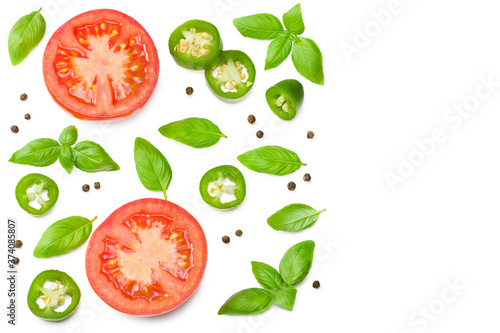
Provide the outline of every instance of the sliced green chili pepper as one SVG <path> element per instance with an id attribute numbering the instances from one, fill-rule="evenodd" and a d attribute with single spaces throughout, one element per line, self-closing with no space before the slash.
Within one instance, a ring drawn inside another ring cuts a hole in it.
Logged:
<path id="1" fill-rule="evenodd" d="M 208 204 L 219 209 L 227 209 L 235 207 L 242 203 L 246 195 L 246 187 L 245 180 L 242 173 L 235 167 L 230 165 L 224 165 L 213 168 L 205 173 L 200 182 L 200 193 L 204 201 Z"/>
<path id="2" fill-rule="evenodd" d="M 205 78 L 210 89 L 216 97 L 225 102 L 237 102 L 243 98 L 250 90 L 253 86 L 256 74 L 255 67 L 252 61 L 244 52 L 236 50 L 231 50 L 227 51 L 223 51 L 221 56 L 216 64 L 205 71 Z"/>
<path id="3" fill-rule="evenodd" d="M 280 118 L 287 121 L 292 120 L 296 115 L 297 111 L 303 103 L 304 95 L 304 90 L 302 85 L 299 81 L 292 79 L 287 79 L 275 84 L 266 91 L 266 99 L 269 106 L 273 112 L 275 114 Z"/>
<path id="4" fill-rule="evenodd" d="M 54 270 L 46 270 L 37 275 L 33 281 L 28 292 L 27 300 L 29 308 L 34 315 L 40 318 L 50 321 L 59 321 L 67 318 L 75 311 L 80 300 L 81 294 L 79 287 L 71 277 L 62 271 Z M 67 308 L 62 311 L 58 311 L 58 307 L 64 307 L 66 302 L 71 302 Z M 67 297 L 70 296 L 71 300 Z"/>
<path id="5" fill-rule="evenodd" d="M 171 54 L 178 65 L 187 69 L 200 70 L 209 68 L 216 63 L 222 52 L 222 41 L 216 27 L 212 24 L 208 22 L 200 20 L 191 20 L 184 23 L 174 30 L 170 36 L 169 41 L 169 49 Z"/>
<path id="6" fill-rule="evenodd" d="M 16 198 L 21 208 L 30 214 L 35 215 L 42 215 L 47 213 L 55 204 L 58 198 L 59 190 L 57 184 L 50 178 L 44 175 L 36 173 L 25 175 L 18 183 L 15 190 Z M 30 206 L 30 202 L 34 201 L 36 201 L 40 207 L 39 209 Z M 48 199 L 44 198 L 45 194 Z"/>

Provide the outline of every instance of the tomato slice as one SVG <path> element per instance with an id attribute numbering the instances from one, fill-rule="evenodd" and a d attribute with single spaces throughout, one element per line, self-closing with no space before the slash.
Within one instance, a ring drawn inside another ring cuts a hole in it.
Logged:
<path id="1" fill-rule="evenodd" d="M 207 258 L 207 244 L 203 230 L 197 221 L 186 211 L 173 203 L 159 199 L 140 199 L 126 204 L 115 211 L 93 232 L 88 245 L 86 256 L 86 271 L 90 284 L 99 297 L 116 310 L 129 314 L 146 316 L 162 314 L 178 307 L 194 293 L 201 281 L 205 270 Z"/>
<path id="2" fill-rule="evenodd" d="M 229 165 L 222 165 L 209 170 L 205 173 L 200 182 L 199 188 L 202 199 L 211 206 L 220 209 L 228 209 L 233 208 L 242 203 L 246 195 L 246 184 L 243 174 L 236 167 Z"/>
<path id="3" fill-rule="evenodd" d="M 16 185 L 15 192 L 16 199 L 21 208 L 32 215 L 38 216 L 43 215 L 49 212 L 58 200 L 59 190 L 57 184 L 50 178 L 44 175 L 36 173 L 25 175 Z M 36 205 L 40 206 L 38 208 L 31 206 L 30 203 L 36 201 Z"/>
<path id="4" fill-rule="evenodd" d="M 256 73 L 255 67 L 252 61 L 248 55 L 241 51 L 235 50 L 225 50 L 215 65 L 210 68 L 205 70 L 205 77 L 208 85 L 213 94 L 223 102 L 234 103 L 243 99 L 253 86 L 255 81 Z"/>
<path id="5" fill-rule="evenodd" d="M 100 9 L 83 13 L 74 17 L 65 23 L 53 34 L 46 47 L 43 60 L 43 72 L 46 85 L 54 100 L 79 118 L 96 119 L 104 119 L 125 116 L 142 107 L 151 95 L 157 83 L 159 72 L 159 61 L 156 48 L 150 36 L 140 24 L 129 16 L 118 11 L 107 9 Z"/>

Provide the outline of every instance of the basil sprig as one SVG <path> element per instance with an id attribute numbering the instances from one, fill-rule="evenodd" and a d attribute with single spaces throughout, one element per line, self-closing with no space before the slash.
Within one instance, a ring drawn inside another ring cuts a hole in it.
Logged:
<path id="1" fill-rule="evenodd" d="M 232 295 L 222 306 L 218 312 L 219 315 L 228 314 L 253 314 L 260 313 L 268 309 L 272 303 L 274 303 L 292 312 L 294 306 L 297 290 L 293 287 L 300 283 L 308 274 L 312 264 L 315 244 L 312 240 L 307 240 L 294 245 L 283 255 L 279 265 L 279 272 L 271 266 L 260 262 L 252 261 L 252 271 L 259 284 L 264 288 L 253 288 L 245 289 Z"/>
<path id="2" fill-rule="evenodd" d="M 72 147 L 76 142 L 78 138 L 78 132 L 75 126 L 72 125 L 65 128 L 61 133 L 58 141 L 48 138 L 35 139 L 13 154 L 9 161 L 13 163 L 43 167 L 48 166 L 54 163 L 59 159 L 62 167 L 70 174 L 75 166 L 79 169 L 86 172 L 113 171 L 119 170 L 120 168 L 100 145 L 92 141 L 82 141 Z"/>
<path id="3" fill-rule="evenodd" d="M 323 60 L 321 52 L 317 45 L 313 40 L 298 36 L 303 33 L 305 28 L 299 3 L 283 15 L 283 22 L 286 30 L 284 30 L 282 25 L 278 18 L 271 14 L 257 14 L 239 18 L 233 20 L 233 24 L 243 36 L 257 39 L 268 40 L 273 40 L 268 47 L 265 63 L 265 70 L 274 68 L 281 64 L 289 55 L 292 51 L 292 61 L 297 71 L 304 77 L 312 82 L 320 85 L 324 85 Z"/>
<path id="4" fill-rule="evenodd" d="M 267 219 L 268 224 L 275 230 L 290 231 L 299 231 L 311 227 L 318 219 L 320 214 L 326 210 L 326 209 L 319 211 L 305 204 L 295 203 L 297 204 L 290 204 L 279 210 Z"/>
<path id="5" fill-rule="evenodd" d="M 96 220 L 96 216 L 92 220 L 79 216 L 72 216 L 53 223 L 53 224 L 46 229 L 34 250 L 33 255 L 38 258 L 47 258 L 64 254 L 74 250 L 82 245 L 89 237 L 92 231 L 92 223 Z"/>
<path id="6" fill-rule="evenodd" d="M 227 138 L 214 123 L 207 119 L 193 117 L 170 123 L 159 128 L 159 132 L 164 136 L 195 148 L 204 148 L 212 146 L 219 142 L 222 137 Z"/>
<path id="7" fill-rule="evenodd" d="M 137 173 L 141 182 L 145 188 L 151 191 L 159 191 L 163 192 L 165 201 L 167 200 L 166 191 L 172 178 L 172 170 L 167 160 L 163 154 L 147 140 L 137 137 L 135 141 L 134 150 L 134 157 Z"/>
<path id="8" fill-rule="evenodd" d="M 8 46 L 9 54 L 12 65 L 16 66 L 25 59 L 32 49 L 37 46 L 43 37 L 46 29 L 46 23 L 40 12 L 41 8 L 37 11 L 34 11 L 29 14 L 22 17 L 14 24 L 10 31 L 8 38 Z"/>
<path id="9" fill-rule="evenodd" d="M 279 146 L 264 146 L 262 147 L 248 151 L 238 156 L 237 158 L 244 166 L 253 171 L 261 173 L 266 173 L 276 175 L 286 175 L 294 172 L 302 166 L 306 166 L 308 164 L 303 163 L 295 152 Z"/>

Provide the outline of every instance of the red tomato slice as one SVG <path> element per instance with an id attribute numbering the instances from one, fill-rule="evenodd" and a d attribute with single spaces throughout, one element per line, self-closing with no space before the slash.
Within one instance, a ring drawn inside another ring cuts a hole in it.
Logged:
<path id="1" fill-rule="evenodd" d="M 174 309 L 183 303 L 195 292 L 203 277 L 207 259 L 207 244 L 203 230 L 197 221 L 186 211 L 173 203 L 159 199 L 141 199 L 128 203 L 114 211 L 93 233 L 88 244 L 86 255 L 86 273 L 91 286 L 101 299 L 116 310 L 129 314 L 146 316 L 162 314 Z"/>
<path id="2" fill-rule="evenodd" d="M 100 9 L 79 14 L 65 23 L 53 34 L 46 47 L 43 60 L 43 70 L 46 86 L 55 100 L 77 117 L 91 119 L 104 119 L 125 116 L 142 107 L 151 95 L 157 83 L 159 72 L 159 61 L 156 48 L 150 36 L 138 22 L 126 14 L 111 9 Z"/>

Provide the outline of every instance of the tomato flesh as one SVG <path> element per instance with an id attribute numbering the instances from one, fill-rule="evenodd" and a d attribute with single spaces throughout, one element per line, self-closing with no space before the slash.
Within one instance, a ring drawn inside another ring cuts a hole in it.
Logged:
<path id="1" fill-rule="evenodd" d="M 140 24 L 132 18 L 118 11 L 104 9 L 83 13 L 73 18 L 61 26 L 50 39 L 44 54 L 44 78 L 49 91 L 57 102 L 78 117 L 94 119 L 103 119 L 124 116 L 141 107 L 148 99 L 155 87 L 159 73 L 159 62 L 156 48 L 151 38 Z"/>
<path id="2" fill-rule="evenodd" d="M 196 220 L 180 207 L 170 202 L 158 199 L 141 199 L 126 204 L 110 215 L 94 232 L 89 242 L 86 257 L 86 268 L 89 281 L 94 290 L 104 301 L 117 310 L 133 315 L 155 315 L 167 312 L 177 307 L 193 294 L 201 281 L 206 265 L 207 251 L 206 240 L 202 229 Z"/>

